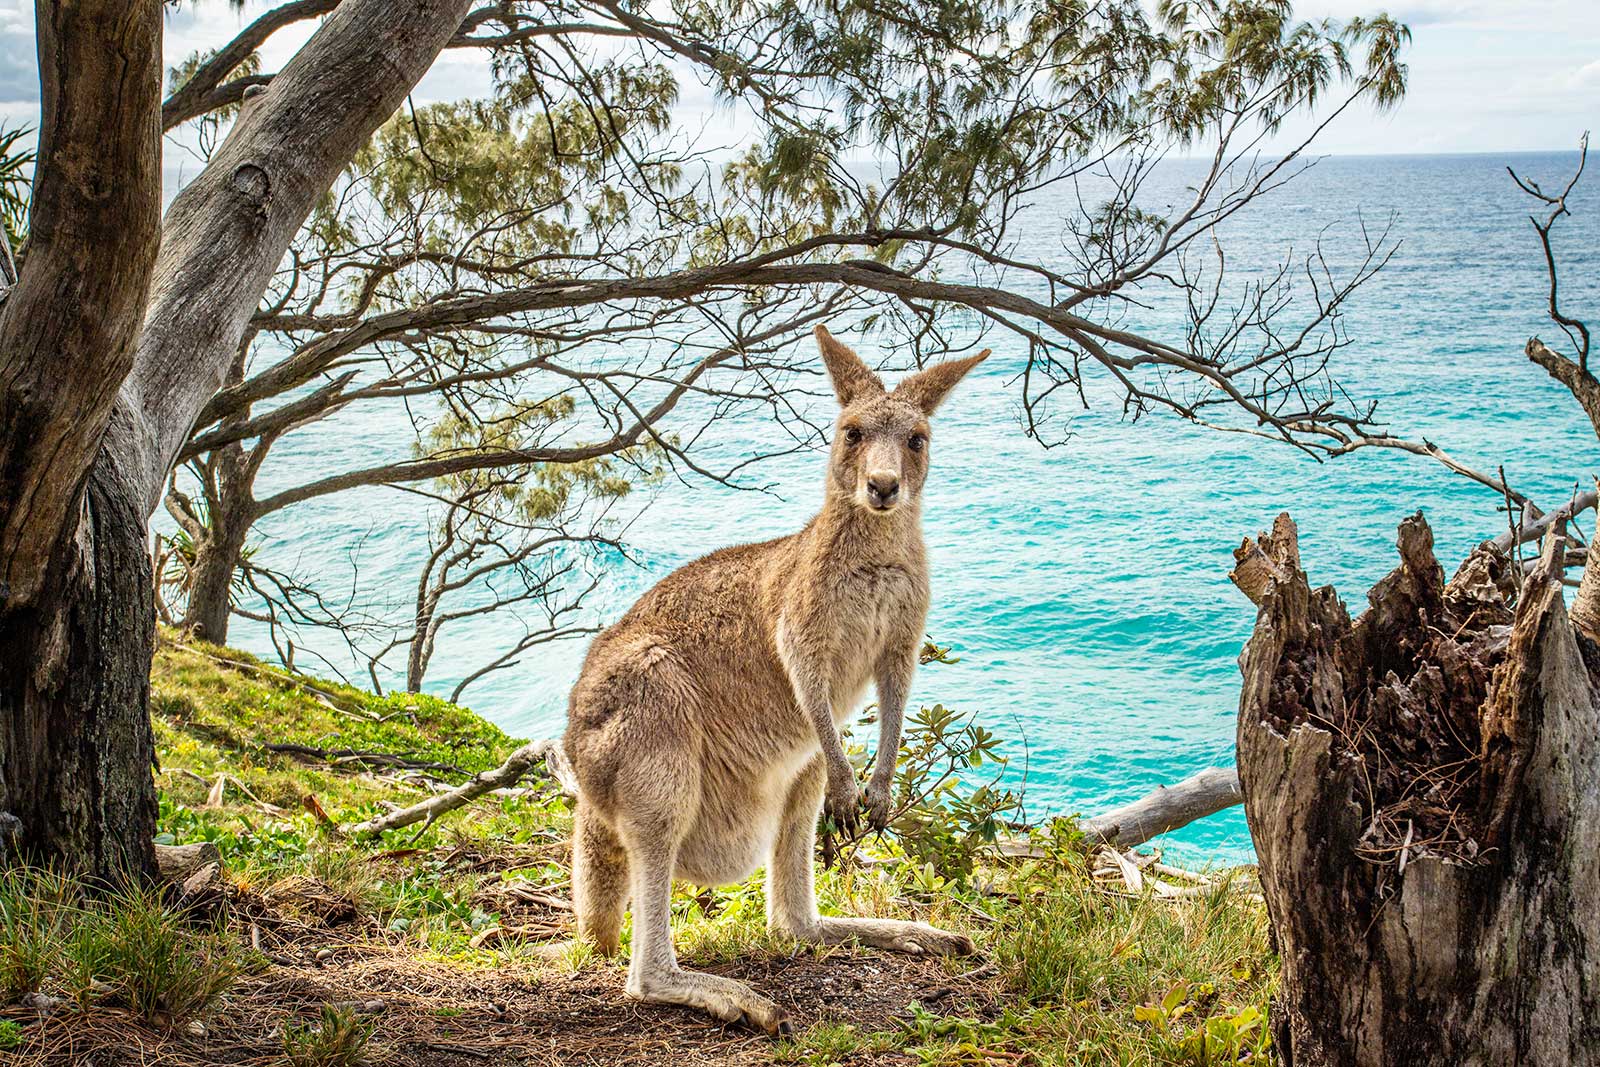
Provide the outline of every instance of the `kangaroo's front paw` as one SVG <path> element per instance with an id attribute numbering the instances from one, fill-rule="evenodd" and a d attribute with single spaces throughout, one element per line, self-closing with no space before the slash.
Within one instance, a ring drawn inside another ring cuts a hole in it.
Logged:
<path id="1" fill-rule="evenodd" d="M 886 828 L 889 822 L 892 799 L 892 782 L 879 780 L 875 777 L 869 784 L 865 794 L 865 803 L 867 814 L 867 823 L 870 829 L 880 831 Z"/>
<path id="2" fill-rule="evenodd" d="M 854 777 L 830 776 L 828 783 L 824 809 L 841 833 L 847 836 L 853 836 L 857 833 L 861 795 Z"/>

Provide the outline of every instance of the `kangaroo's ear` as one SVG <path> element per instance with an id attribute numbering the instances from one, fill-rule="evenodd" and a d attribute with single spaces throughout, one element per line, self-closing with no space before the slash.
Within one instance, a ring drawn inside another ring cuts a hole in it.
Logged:
<path id="1" fill-rule="evenodd" d="M 909 376 L 901 381 L 892 394 L 920 408 L 925 415 L 931 415 L 956 384 L 971 370 L 989 356 L 990 350 L 986 349 L 974 356 L 946 361 L 924 369 Z"/>
<path id="2" fill-rule="evenodd" d="M 880 378 L 874 374 L 853 350 L 832 336 L 826 328 L 820 324 L 813 330 L 840 405 L 845 406 L 864 396 L 884 393 L 885 389 Z"/>

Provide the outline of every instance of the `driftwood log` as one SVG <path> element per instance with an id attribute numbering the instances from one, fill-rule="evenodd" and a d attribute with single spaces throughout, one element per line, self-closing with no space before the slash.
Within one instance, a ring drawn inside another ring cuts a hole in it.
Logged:
<path id="1" fill-rule="evenodd" d="M 1082 821 L 1079 827 L 1089 839 L 1125 850 L 1241 802 L 1243 798 L 1237 770 L 1231 767 L 1213 767 L 1201 771 L 1173 785 L 1160 787 L 1139 799 L 1108 812 Z"/>
<path id="2" fill-rule="evenodd" d="M 192 876 L 208 866 L 219 865 L 221 861 L 221 854 L 217 845 L 209 841 L 178 845 L 155 845 L 155 852 L 160 878 L 164 881 L 180 885 Z"/>
<path id="3" fill-rule="evenodd" d="M 1506 580 L 1511 561 L 1493 544 L 1478 548 L 1447 585 L 1433 554 L 1431 532 L 1419 513 L 1399 527 L 1400 567 L 1372 588 L 1369 609 L 1353 622 L 1332 588 L 1311 589 L 1300 566 L 1294 528 L 1284 515 L 1271 533 L 1240 548 L 1239 560 L 1255 561 L 1240 586 L 1261 603 L 1256 628 L 1241 658 L 1243 683 L 1238 730 L 1238 767 L 1264 895 L 1282 963 L 1282 981 L 1272 1013 L 1279 1062 L 1291 1065 L 1600 1064 L 1600 724 L 1594 680 L 1595 646 L 1572 627 L 1562 599 L 1563 524 L 1551 524 L 1539 563 L 1517 588 Z M 1264 569 L 1272 575 L 1254 586 L 1248 576 Z"/>

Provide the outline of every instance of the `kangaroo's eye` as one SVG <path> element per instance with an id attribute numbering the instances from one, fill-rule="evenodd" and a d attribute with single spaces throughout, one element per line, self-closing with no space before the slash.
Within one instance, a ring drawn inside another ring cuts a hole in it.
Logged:
<path id="1" fill-rule="evenodd" d="M 859 444 L 862 439 L 862 431 L 858 428 L 853 426 L 846 429 L 844 435 L 846 443 L 853 446 Z"/>
<path id="2" fill-rule="evenodd" d="M 919 433 L 913 433 L 908 440 L 908 446 L 912 452 L 918 452 L 922 451 L 926 444 L 926 440 L 925 436 Z"/>

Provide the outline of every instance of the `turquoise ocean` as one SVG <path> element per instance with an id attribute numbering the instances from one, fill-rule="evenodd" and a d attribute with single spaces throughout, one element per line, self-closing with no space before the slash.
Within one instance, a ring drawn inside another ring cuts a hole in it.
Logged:
<path id="1" fill-rule="evenodd" d="M 924 515 L 935 593 L 928 628 L 961 662 L 922 668 L 911 699 L 972 712 L 1005 742 L 1011 782 L 1024 785 L 1029 816 L 1098 812 L 1205 767 L 1232 762 L 1239 682 L 1236 659 L 1253 625 L 1253 609 L 1227 581 L 1234 546 L 1287 508 L 1300 524 L 1304 562 L 1314 584 L 1333 583 L 1355 611 L 1369 586 L 1393 566 L 1396 523 L 1419 508 L 1429 517 L 1445 568 L 1506 523 L 1495 495 L 1424 458 L 1371 450 L 1323 464 L 1283 446 L 1205 429 L 1159 413 L 1130 423 L 1107 383 L 1088 372 L 1088 408 L 1061 403 L 1056 410 L 1067 439 L 1047 451 L 1021 431 L 1017 376 L 1026 355 L 1021 341 L 991 333 L 995 354 L 938 414 Z M 1479 470 L 1504 466 L 1513 485 L 1552 507 L 1596 471 L 1596 435 L 1574 402 L 1521 354 L 1528 335 L 1565 342 L 1544 315 L 1546 276 L 1525 200 L 1511 184 L 1506 165 L 1548 184 L 1567 176 L 1578 159 L 1576 153 L 1326 158 L 1228 225 L 1223 240 L 1240 279 L 1321 246 L 1336 269 L 1358 256 L 1360 228 L 1389 231 L 1398 248 L 1388 266 L 1353 298 L 1345 323 L 1350 343 L 1332 355 L 1333 372 L 1353 397 L 1379 401 L 1378 419 L 1397 434 L 1431 440 Z M 761 493 L 674 480 L 661 484 L 625 532 L 630 557 L 607 566 L 591 617 L 605 624 L 669 570 L 716 547 L 790 533 L 810 517 L 821 494 L 823 455 L 809 451 L 765 463 L 748 479 Z M 298 506 L 273 516 L 256 532 L 261 558 L 339 595 L 359 573 L 357 596 L 403 610 L 427 540 L 416 496 L 376 488 Z M 535 649 L 516 665 L 471 686 L 464 701 L 516 736 L 556 734 L 587 641 L 578 639 Z M 404 448 L 405 419 L 374 416 L 368 425 L 348 416 L 286 437 L 261 475 L 260 495 L 317 471 L 373 462 Z M 1565 308 L 1600 326 L 1600 198 L 1581 190 L 1558 234 Z M 513 623 L 491 617 L 446 632 L 427 688 L 448 694 L 458 676 L 512 637 Z M 1192 862 L 1248 860 L 1252 847 L 1240 808 L 1169 834 L 1168 850 Z M 1018 255 L 1066 262 L 1060 232 L 1078 198 L 1068 190 L 1042 193 L 1020 221 Z M 735 458 L 770 448 L 777 429 L 753 418 L 717 428 L 711 458 Z M 1145 207 L 1176 205 L 1201 164 L 1177 160 L 1158 167 Z M 1179 324 L 1154 291 L 1147 305 L 1127 308 L 1124 324 L 1172 338 Z M 240 619 L 231 641 L 258 654 L 272 654 L 264 630 Z M 338 663 L 336 642 L 311 638 L 311 646 Z"/>

